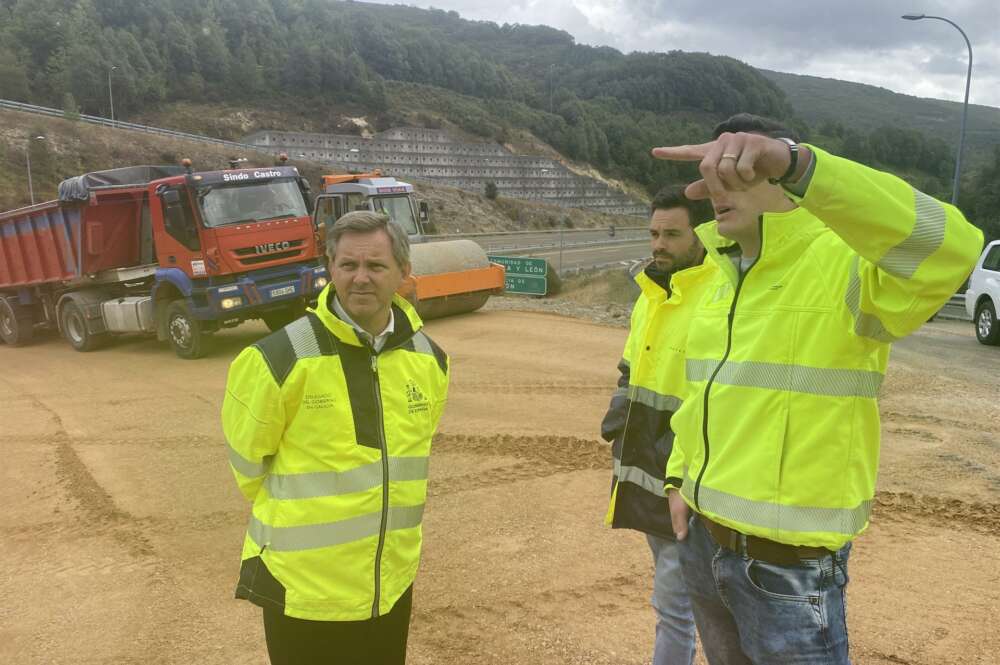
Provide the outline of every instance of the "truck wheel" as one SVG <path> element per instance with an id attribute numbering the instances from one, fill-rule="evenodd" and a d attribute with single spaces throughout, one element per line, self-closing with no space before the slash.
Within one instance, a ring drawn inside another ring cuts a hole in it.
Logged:
<path id="1" fill-rule="evenodd" d="M 93 334 L 88 330 L 85 316 L 79 305 L 71 301 L 63 306 L 61 313 L 61 327 L 65 338 L 76 351 L 87 352 L 100 348 L 108 339 L 108 334 Z"/>
<path id="2" fill-rule="evenodd" d="M 5 298 L 0 298 L 0 339 L 12 346 L 21 346 L 27 344 L 32 339 L 34 331 L 34 323 L 32 314 L 30 310 Z"/>
<path id="3" fill-rule="evenodd" d="M 200 323 L 192 314 L 190 308 L 184 300 L 175 300 L 166 307 L 166 320 L 167 338 L 178 357 L 185 359 L 195 359 L 203 357 L 207 351 L 209 336 L 204 332 Z"/>
<path id="4" fill-rule="evenodd" d="M 977 307 L 975 319 L 976 334 L 979 342 L 985 345 L 1000 345 L 1000 325 L 997 320 L 997 315 L 993 304 L 990 300 L 986 300 Z"/>
<path id="5" fill-rule="evenodd" d="M 304 304 L 300 303 L 275 310 L 262 314 L 262 318 L 269 330 L 273 332 L 282 328 L 306 314 Z"/>

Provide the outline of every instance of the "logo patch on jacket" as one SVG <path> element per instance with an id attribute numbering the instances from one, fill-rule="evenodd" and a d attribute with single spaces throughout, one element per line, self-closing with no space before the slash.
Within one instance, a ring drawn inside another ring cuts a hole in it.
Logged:
<path id="1" fill-rule="evenodd" d="M 307 394 L 303 396 L 302 402 L 305 409 L 312 410 L 332 408 L 334 405 L 334 398 L 332 393 L 317 393 L 313 394 Z"/>
<path id="2" fill-rule="evenodd" d="M 406 392 L 407 391 L 408 412 L 410 415 L 429 410 L 429 402 L 416 383 L 411 380 L 407 382 Z"/>

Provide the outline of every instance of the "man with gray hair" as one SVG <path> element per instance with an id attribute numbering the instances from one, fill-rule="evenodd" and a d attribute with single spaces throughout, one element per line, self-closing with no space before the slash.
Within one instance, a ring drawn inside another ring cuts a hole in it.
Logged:
<path id="1" fill-rule="evenodd" d="M 412 586 L 418 567 L 430 445 L 447 397 L 449 362 L 444 352 L 421 330 L 422 323 L 412 306 L 395 293 L 410 272 L 408 239 L 404 231 L 383 214 L 361 211 L 348 213 L 326 230 L 331 284 L 320 294 L 317 306 L 301 318 L 245 349 L 230 367 L 222 415 L 231 466 L 241 493 L 254 505 L 243 545 L 241 571 L 235 596 L 261 606 L 270 663 L 404 663 L 412 602 Z"/>

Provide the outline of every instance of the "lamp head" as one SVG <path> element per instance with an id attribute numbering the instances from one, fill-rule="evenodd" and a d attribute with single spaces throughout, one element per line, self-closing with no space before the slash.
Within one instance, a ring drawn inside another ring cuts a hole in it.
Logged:
<path id="1" fill-rule="evenodd" d="M 901 19 L 909 20 L 913 21 L 920 20 L 927 16 L 924 14 L 908 14 L 902 16 Z"/>

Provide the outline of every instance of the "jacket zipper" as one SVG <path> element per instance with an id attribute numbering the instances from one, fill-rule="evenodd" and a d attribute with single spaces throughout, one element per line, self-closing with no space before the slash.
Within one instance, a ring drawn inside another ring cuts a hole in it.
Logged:
<path id="1" fill-rule="evenodd" d="M 380 568 L 387 527 L 389 496 L 389 483 L 388 454 L 383 419 L 383 407 L 380 395 L 380 388 L 377 364 L 377 354 L 373 352 L 371 356 L 371 366 L 374 377 L 374 393 L 377 410 L 377 417 L 380 449 L 382 453 L 382 469 L 383 475 L 382 490 L 382 509 L 379 538 L 376 554 L 374 581 L 374 597 L 372 611 L 372 617 L 377 619 L 380 599 Z"/>
<path id="2" fill-rule="evenodd" d="M 734 295 L 728 315 L 726 348 L 722 358 L 712 374 L 706 386 L 703 403 L 703 424 L 704 460 L 695 483 L 694 496 L 695 509 L 700 512 L 700 491 L 701 483 L 709 462 L 710 450 L 708 427 L 709 403 L 709 394 L 714 381 L 722 367 L 726 363 L 731 352 L 734 320 L 737 302 L 746 277 L 753 268 L 759 261 L 763 253 L 764 238 L 763 233 L 763 214 L 758 218 L 758 228 L 761 240 L 761 245 L 759 249 L 757 259 L 749 266 L 745 272 L 741 270 Z"/>

